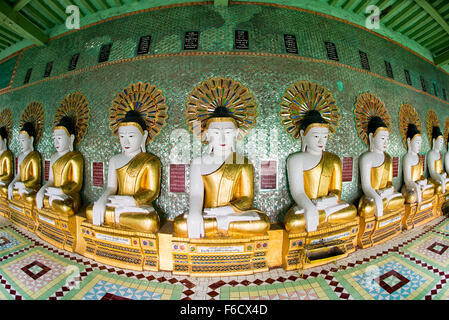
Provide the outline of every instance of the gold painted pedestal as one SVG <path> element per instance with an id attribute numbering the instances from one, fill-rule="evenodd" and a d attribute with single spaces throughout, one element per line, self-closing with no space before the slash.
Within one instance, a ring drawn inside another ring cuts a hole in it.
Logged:
<path id="1" fill-rule="evenodd" d="M 269 236 L 268 235 L 237 239 L 229 238 L 211 238 L 193 239 L 178 237 L 172 237 L 173 274 L 193 276 L 232 276 L 252 274 L 258 272 L 268 271 L 267 256 L 269 245 Z"/>
<path id="2" fill-rule="evenodd" d="M 360 248 L 368 248 L 375 245 L 382 243 L 392 238 L 401 233 L 402 227 L 402 222 L 404 214 L 404 207 L 385 214 L 382 217 L 378 218 L 374 216 L 366 218 L 364 217 L 360 217 L 360 230 L 358 236 L 357 243 Z"/>
<path id="3" fill-rule="evenodd" d="M 35 208 L 34 204 L 30 204 L 20 199 L 14 199 L 8 200 L 7 199 L 9 211 L 9 218 L 12 222 L 21 227 L 31 232 L 35 232 L 37 225 L 36 215 Z"/>
<path id="4" fill-rule="evenodd" d="M 415 203 L 411 204 L 407 203 L 404 204 L 405 208 L 404 216 L 402 221 L 403 229 L 408 230 L 412 229 L 416 227 L 424 224 L 436 218 L 436 213 L 438 202 L 438 195 L 435 195 L 430 198 L 419 203 Z"/>
<path id="5" fill-rule="evenodd" d="M 0 194 L 0 216 L 2 216 L 6 218 L 9 218 L 9 208 L 7 196 Z"/>
<path id="6" fill-rule="evenodd" d="M 157 234 L 140 232 L 122 228 L 116 228 L 104 226 L 96 226 L 88 222 L 85 218 L 81 218 L 78 230 L 78 236 L 79 244 L 77 247 L 76 252 L 86 257 L 102 263 L 122 268 L 140 271 L 146 270 L 155 271 L 159 271 L 158 242 Z"/>
<path id="7" fill-rule="evenodd" d="M 449 203 L 449 189 L 446 193 L 437 195 L 438 201 L 436 212 L 436 217 L 442 216 L 445 213 L 443 212 L 447 212 L 448 207 Z"/>
<path id="8" fill-rule="evenodd" d="M 36 234 L 42 239 L 48 242 L 58 248 L 73 252 L 74 252 L 77 240 L 76 225 L 77 215 L 67 216 L 63 216 L 51 209 L 44 208 L 42 209 L 36 209 L 36 217 L 38 224 Z"/>
<path id="9" fill-rule="evenodd" d="M 284 236 L 282 265 L 285 270 L 307 269 L 332 262 L 346 257 L 356 249 L 357 236 L 359 229 L 359 217 L 357 217 L 351 222 L 329 227 L 325 225 L 319 227 L 317 231 L 312 232 L 294 233 L 285 232 Z"/>

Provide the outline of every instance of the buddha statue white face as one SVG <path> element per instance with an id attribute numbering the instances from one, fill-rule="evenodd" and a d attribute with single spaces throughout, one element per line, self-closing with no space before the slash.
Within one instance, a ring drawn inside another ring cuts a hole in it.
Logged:
<path id="1" fill-rule="evenodd" d="M 34 137 L 29 137 L 26 133 L 22 132 L 19 135 L 19 139 L 20 149 L 22 153 L 24 153 L 32 150 L 33 148 Z"/>
<path id="2" fill-rule="evenodd" d="M 409 144 L 409 151 L 415 154 L 418 154 L 421 150 L 422 141 L 422 137 L 420 134 L 416 134 L 411 141 L 409 137 L 407 140 Z"/>
<path id="3" fill-rule="evenodd" d="M 58 153 L 61 153 L 73 150 L 74 135 L 73 134 L 69 136 L 65 130 L 63 129 L 55 129 L 53 132 L 53 142 L 56 149 Z"/>
<path id="4" fill-rule="evenodd" d="M 7 140 L 2 138 L 0 135 L 0 150 L 6 150 L 7 148 Z"/>
<path id="5" fill-rule="evenodd" d="M 370 147 L 372 151 L 385 152 L 388 146 L 389 138 L 389 131 L 385 129 L 377 129 L 374 136 L 371 132 L 369 135 L 370 139 Z"/>
<path id="6" fill-rule="evenodd" d="M 237 136 L 238 132 L 237 128 L 233 122 L 229 121 L 212 121 L 209 126 L 206 133 L 206 139 L 209 143 L 210 148 L 215 152 L 224 153 L 235 150 L 235 143 Z"/>
<path id="7" fill-rule="evenodd" d="M 123 125 L 119 127 L 118 132 L 120 143 L 122 148 L 122 152 L 126 154 L 133 154 L 138 153 L 145 150 L 145 145 L 146 139 L 149 133 L 145 130 L 143 134 L 138 127 L 131 125 Z"/>
<path id="8" fill-rule="evenodd" d="M 324 151 L 326 146 L 329 134 L 329 129 L 325 126 L 315 126 L 308 129 L 306 135 L 301 129 L 302 143 L 306 145 L 302 149 L 308 152 L 316 153 L 320 153 Z"/>
<path id="9" fill-rule="evenodd" d="M 440 152 L 442 149 L 444 142 L 444 140 L 442 136 L 437 137 L 439 138 L 433 140 L 433 150 Z"/>

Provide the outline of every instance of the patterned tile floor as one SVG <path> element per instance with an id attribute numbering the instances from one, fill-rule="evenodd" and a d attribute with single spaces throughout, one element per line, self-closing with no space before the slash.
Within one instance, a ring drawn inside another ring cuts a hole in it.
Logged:
<path id="1" fill-rule="evenodd" d="M 363 250 L 358 250 L 344 259 L 331 264 L 306 270 L 301 276 L 297 271 L 285 271 L 281 268 L 275 268 L 263 273 L 247 276 L 212 278 L 192 278 L 174 275 L 170 272 L 139 272 L 121 269 L 101 264 L 76 254 L 57 249 L 31 233 L 24 230 L 4 218 L 0 217 L 0 300 L 145 300 L 365 300 L 449 300 L 449 218 L 445 217 L 438 218 L 424 226 L 404 232 L 387 243 Z"/>

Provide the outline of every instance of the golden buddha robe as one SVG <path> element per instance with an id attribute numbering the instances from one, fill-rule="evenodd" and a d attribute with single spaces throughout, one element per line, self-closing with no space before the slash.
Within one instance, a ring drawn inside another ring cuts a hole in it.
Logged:
<path id="1" fill-rule="evenodd" d="M 314 168 L 303 171 L 304 183 L 304 190 L 307 196 L 310 200 L 314 200 L 329 196 L 338 196 L 338 204 L 345 204 L 340 198 L 342 187 L 342 169 L 340 157 L 330 152 L 324 151 L 320 161 Z M 295 213 L 297 205 L 293 205 L 287 213 L 284 220 L 286 231 L 294 233 L 306 232 L 306 222 L 304 214 L 299 213 Z M 350 205 L 338 211 L 333 213 L 327 217 L 327 222 L 331 224 L 339 224 L 352 221 L 357 215 L 357 210 L 354 205 Z M 323 210 L 319 210 L 319 221 L 318 230 L 326 221 L 326 212 Z"/>
<path id="2" fill-rule="evenodd" d="M 415 182 L 420 180 L 424 180 L 425 178 L 423 174 L 423 162 L 421 157 L 417 157 L 420 159 L 416 165 L 412 166 L 411 167 L 411 180 Z M 405 203 L 416 203 L 418 199 L 416 192 L 417 191 L 411 190 L 407 190 L 405 183 L 400 190 L 405 198 Z M 434 187 L 433 187 L 425 189 L 422 193 L 422 200 L 426 200 L 430 198 L 434 195 Z"/>
<path id="3" fill-rule="evenodd" d="M 138 206 L 151 206 L 153 201 L 156 199 L 160 191 L 160 177 L 161 167 L 160 160 L 152 154 L 141 152 L 124 166 L 116 170 L 118 185 L 117 195 L 126 196 L 132 196 Z M 138 231 L 152 233 L 156 232 L 159 228 L 160 219 L 157 213 L 153 210 L 150 212 L 124 212 L 119 215 L 119 224 L 116 223 L 116 217 L 115 208 L 107 206 L 104 219 L 106 225 L 127 228 Z M 86 210 L 86 214 L 88 221 L 93 222 L 93 203 Z"/>
<path id="4" fill-rule="evenodd" d="M 22 161 L 19 166 L 20 170 L 20 177 L 19 182 L 23 182 L 26 188 L 34 189 L 28 194 L 23 194 L 23 197 L 21 197 L 18 190 L 14 188 L 13 195 L 14 199 L 21 199 L 25 201 L 30 204 L 34 204 L 37 191 L 41 188 L 41 157 L 38 151 L 31 151 Z"/>
<path id="5" fill-rule="evenodd" d="M 443 157 L 441 153 L 440 154 L 440 158 L 439 160 L 435 160 L 434 164 L 435 172 L 439 174 L 443 174 L 444 173 L 443 168 Z M 435 194 L 441 194 L 442 192 L 442 187 L 441 183 L 429 177 L 429 182 L 434 185 L 435 190 Z M 449 181 L 446 182 L 445 191 L 448 192 L 449 190 Z"/>
<path id="6" fill-rule="evenodd" d="M 52 165 L 53 179 L 54 183 L 53 187 L 60 188 L 64 194 L 68 196 L 68 199 L 64 200 L 54 199 L 50 205 L 48 196 L 44 196 L 44 208 L 51 208 L 62 215 L 71 216 L 77 212 L 81 206 L 81 200 L 80 193 L 83 181 L 83 168 L 84 160 L 82 154 L 78 151 L 73 151 L 67 153 L 56 160 Z"/>
<path id="7" fill-rule="evenodd" d="M 384 152 L 384 162 L 380 166 L 371 168 L 371 172 L 370 179 L 372 188 L 376 191 L 392 187 L 393 185 L 393 166 L 391 156 Z M 375 205 L 374 201 L 368 200 L 365 195 L 362 195 L 358 206 L 358 210 L 361 217 L 370 217 L 375 215 Z M 396 196 L 388 201 L 386 198 L 383 198 L 383 203 L 384 215 L 390 212 L 398 209 L 403 206 L 405 199 L 400 193 Z"/>
<path id="8" fill-rule="evenodd" d="M 205 237 L 214 237 L 218 235 L 227 235 L 233 237 L 243 237 L 263 235 L 267 232 L 270 227 L 270 221 L 266 214 L 258 210 L 253 208 L 254 192 L 254 167 L 246 157 L 242 157 L 243 163 L 237 163 L 237 154 L 233 153 L 230 157 L 232 157 L 232 162 L 228 159 L 215 171 L 209 174 L 202 176 L 204 187 L 204 197 L 203 208 L 216 208 L 226 206 L 230 206 L 237 212 L 257 212 L 259 219 L 248 221 L 231 221 L 227 230 L 219 230 L 217 220 L 213 217 L 204 218 Z M 188 237 L 187 220 L 182 213 L 174 221 L 174 231 L 176 236 L 183 237 Z"/>
<path id="9" fill-rule="evenodd" d="M 6 197 L 8 193 L 8 186 L 11 181 L 12 181 L 14 172 L 13 171 L 13 156 L 11 151 L 9 150 L 5 150 L 0 156 L 0 182 L 1 180 L 4 184 L 5 183 L 2 187 L 0 184 L 0 195 Z"/>

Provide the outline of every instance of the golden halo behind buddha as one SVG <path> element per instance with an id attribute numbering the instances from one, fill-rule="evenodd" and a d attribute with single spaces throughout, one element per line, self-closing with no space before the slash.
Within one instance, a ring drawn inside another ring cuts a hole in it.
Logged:
<path id="1" fill-rule="evenodd" d="M 439 122 L 438 117 L 435 111 L 432 108 L 428 110 L 428 111 L 426 119 L 427 132 L 430 144 L 432 145 L 432 130 L 434 126 L 440 127 L 438 126 L 440 126 Z"/>
<path id="2" fill-rule="evenodd" d="M 166 125 L 167 113 L 168 108 L 166 104 L 166 100 L 161 91 L 154 85 L 148 82 L 142 82 L 140 81 L 130 85 L 122 90 L 114 99 L 109 109 L 109 126 L 116 138 L 119 139 L 118 132 L 120 121 L 125 118 L 127 112 L 131 110 L 137 111 L 145 122 L 147 126 L 148 136 L 146 144 L 149 144 L 160 132 L 162 128 Z"/>
<path id="3" fill-rule="evenodd" d="M 0 128 L 3 127 L 5 127 L 7 131 L 7 135 L 8 143 L 11 139 L 11 137 L 12 133 L 11 133 L 13 122 L 13 117 L 11 109 L 7 108 L 4 108 L 0 113 Z"/>
<path id="4" fill-rule="evenodd" d="M 53 122 L 53 128 L 55 128 L 59 123 L 64 116 L 68 116 L 73 120 L 75 128 L 76 137 L 75 141 L 79 143 L 83 140 L 87 132 L 89 125 L 90 116 L 90 112 L 89 103 L 87 99 L 82 93 L 78 92 L 73 92 L 64 98 L 61 102 L 59 106 L 56 111 Z"/>
<path id="5" fill-rule="evenodd" d="M 354 118 L 357 132 L 363 143 L 367 146 L 369 146 L 368 129 L 368 123 L 372 117 L 377 116 L 381 118 L 389 129 L 391 125 L 390 117 L 387 109 L 382 101 L 375 95 L 369 92 L 364 92 L 358 96 L 357 100 L 354 107 Z"/>
<path id="6" fill-rule="evenodd" d="M 402 104 L 400 108 L 399 115 L 399 122 L 402 139 L 405 147 L 407 150 L 407 136 L 408 124 L 412 124 L 416 125 L 417 129 L 421 132 L 421 125 L 419 117 L 415 109 L 411 105 L 407 104 Z"/>
<path id="7" fill-rule="evenodd" d="M 444 137 L 446 145 L 448 144 L 449 127 L 449 117 L 446 117 L 444 124 Z"/>
<path id="8" fill-rule="evenodd" d="M 34 144 L 37 145 L 40 140 L 42 136 L 44 126 L 44 122 L 45 118 L 43 104 L 37 101 L 33 101 L 28 105 L 22 113 L 21 118 L 19 124 L 19 129 L 21 129 L 26 122 L 32 123 L 34 127 L 36 132 L 36 136 L 34 140 Z"/>
<path id="9" fill-rule="evenodd" d="M 211 116 L 216 108 L 221 107 L 225 107 L 237 123 L 239 127 L 239 133 L 238 138 L 242 139 L 256 123 L 257 111 L 257 106 L 254 97 L 247 87 L 244 86 L 239 82 L 232 79 L 219 77 L 221 78 L 214 78 L 204 81 L 193 90 L 189 96 L 186 103 L 186 121 L 189 129 L 200 139 L 205 128 L 206 124 L 205 120 Z"/>
<path id="10" fill-rule="evenodd" d="M 335 99 L 327 89 L 319 84 L 307 81 L 298 81 L 290 86 L 281 97 L 280 112 L 281 121 L 287 132 L 293 136 L 293 138 L 298 139 L 300 138 L 300 124 L 306 113 L 311 110 L 315 110 L 319 112 L 324 119 L 328 122 L 329 132 L 329 136 L 335 133 L 338 126 L 340 117 L 339 108 Z"/>

